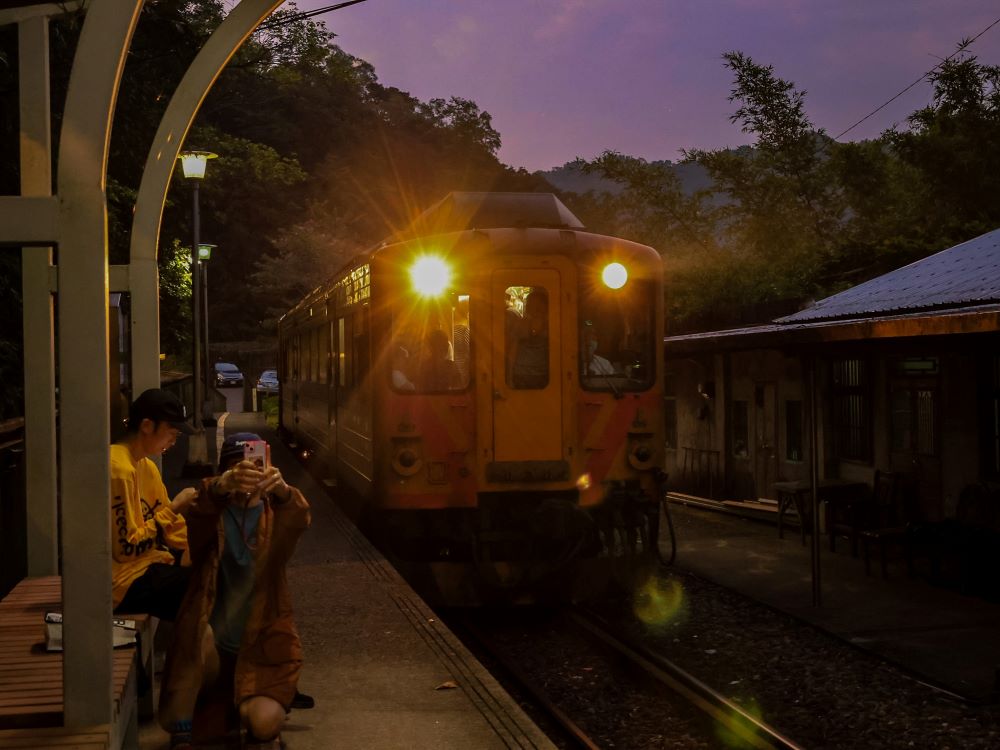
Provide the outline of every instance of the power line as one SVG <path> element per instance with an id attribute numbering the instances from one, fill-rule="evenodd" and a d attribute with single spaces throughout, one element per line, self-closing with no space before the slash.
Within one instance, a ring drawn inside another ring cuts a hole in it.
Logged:
<path id="1" fill-rule="evenodd" d="M 361 3 L 367 0 L 347 0 L 347 1 L 307 11 L 300 12 L 264 23 L 259 26 L 257 30 L 268 30 L 280 27 L 301 20 L 307 19 L 330 12 Z"/>
<path id="2" fill-rule="evenodd" d="M 834 137 L 834 140 L 838 140 L 844 135 L 852 130 L 859 125 L 867 120 L 914 87 L 920 83 L 926 80 L 928 76 L 954 57 L 962 52 L 966 49 L 980 37 L 999 23 L 1000 19 L 999 17 L 988 26 L 969 40 L 961 44 L 958 50 L 945 58 L 915 81 L 907 86 L 902 90 L 871 112 Z"/>

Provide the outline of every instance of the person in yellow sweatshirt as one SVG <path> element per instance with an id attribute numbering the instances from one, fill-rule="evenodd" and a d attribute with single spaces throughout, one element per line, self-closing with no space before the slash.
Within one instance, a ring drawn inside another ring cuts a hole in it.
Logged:
<path id="1" fill-rule="evenodd" d="M 148 389 L 130 405 L 126 435 L 110 448 L 110 484 L 112 556 L 112 594 L 116 613 L 147 613 L 169 621 L 174 620 L 187 589 L 191 568 L 180 564 L 187 548 L 187 528 L 182 513 L 198 495 L 196 488 L 186 488 L 170 500 L 157 466 L 150 458 L 161 454 L 173 446 L 180 432 L 192 433 L 194 429 L 186 422 L 186 410 L 179 398 L 164 389 Z"/>

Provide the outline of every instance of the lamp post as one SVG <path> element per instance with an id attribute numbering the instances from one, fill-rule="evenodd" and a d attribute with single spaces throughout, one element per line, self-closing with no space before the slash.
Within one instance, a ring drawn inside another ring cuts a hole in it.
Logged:
<path id="1" fill-rule="evenodd" d="M 201 279 L 201 291 L 203 307 L 203 326 L 204 374 L 204 389 L 205 397 L 203 405 L 203 414 L 202 421 L 204 425 L 215 424 L 213 411 L 209 394 L 213 383 L 210 353 L 210 346 L 208 316 L 208 262 L 211 257 L 212 250 L 218 246 L 208 243 L 200 243 L 198 247 L 198 256 Z"/>
<path id="2" fill-rule="evenodd" d="M 200 264 L 199 260 L 200 234 L 199 191 L 200 181 L 204 179 L 208 160 L 216 157 L 216 154 L 205 151 L 183 151 L 179 155 L 184 176 L 192 186 L 193 203 L 192 226 L 193 235 L 191 267 L 192 275 L 192 313 L 193 332 L 192 351 L 193 425 L 196 431 L 189 439 L 188 458 L 183 471 L 186 476 L 203 476 L 211 473 L 212 468 L 208 461 L 207 443 L 202 420 L 203 402 L 203 387 L 201 367 L 201 314 L 202 308 L 199 297 L 200 284 Z"/>

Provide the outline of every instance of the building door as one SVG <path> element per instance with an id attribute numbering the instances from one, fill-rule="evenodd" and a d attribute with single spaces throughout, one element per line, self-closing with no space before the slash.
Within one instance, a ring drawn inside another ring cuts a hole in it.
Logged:
<path id="1" fill-rule="evenodd" d="M 894 371 L 890 383 L 890 450 L 891 470 L 903 477 L 905 490 L 912 501 L 913 509 L 925 520 L 938 520 L 943 516 L 941 478 L 939 411 L 939 392 L 936 360 L 922 359 L 904 359 L 893 363 Z M 912 369 L 919 363 L 925 368 L 911 375 Z"/>
<path id="2" fill-rule="evenodd" d="M 758 498 L 774 498 L 773 485 L 777 478 L 777 410 L 776 387 L 774 382 L 755 382 L 754 395 L 753 424 L 753 446 L 754 476 Z"/>
<path id="3" fill-rule="evenodd" d="M 504 269 L 493 272 L 491 288 L 491 307 L 495 312 L 492 323 L 492 364 L 493 460 L 499 462 L 526 461 L 558 461 L 562 459 L 561 367 L 559 342 L 562 338 L 560 300 L 560 276 L 558 271 L 547 269 Z"/>

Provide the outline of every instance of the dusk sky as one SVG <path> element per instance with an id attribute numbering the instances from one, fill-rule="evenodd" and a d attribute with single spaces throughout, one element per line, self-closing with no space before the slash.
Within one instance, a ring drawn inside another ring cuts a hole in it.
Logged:
<path id="1" fill-rule="evenodd" d="M 373 64 L 381 82 L 404 90 L 423 100 L 456 96 L 472 99 L 491 114 L 504 143 L 498 155 L 504 163 L 533 170 L 558 166 L 577 157 L 591 159 L 608 148 L 648 159 L 679 159 L 681 148 L 717 148 L 749 142 L 728 117 L 735 107 L 727 99 L 733 82 L 720 57 L 724 52 L 740 50 L 807 92 L 806 108 L 813 124 L 836 136 L 954 52 L 959 40 L 977 35 L 1000 16 L 998 0 L 369 0 L 363 3 L 320 16 L 344 50 Z M 930 86 L 921 83 L 841 140 L 872 138 L 930 100 Z M 984 63 L 1000 65 L 1000 23 L 977 40 L 970 50 Z M 333 5 L 333 0 L 299 0 L 301 10 Z"/>

